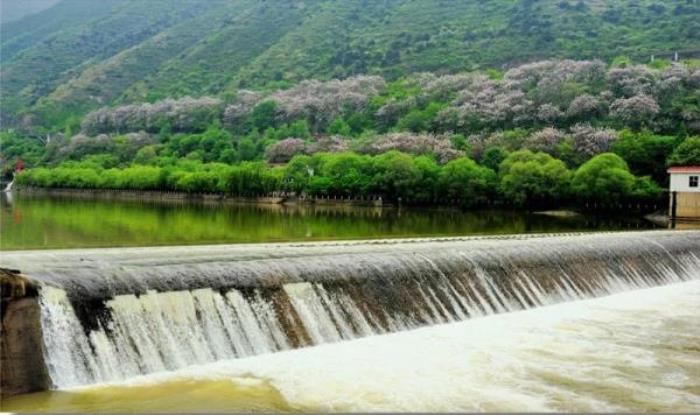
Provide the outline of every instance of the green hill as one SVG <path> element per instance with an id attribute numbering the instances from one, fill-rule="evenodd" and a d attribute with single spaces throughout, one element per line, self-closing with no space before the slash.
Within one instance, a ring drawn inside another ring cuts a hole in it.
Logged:
<path id="1" fill-rule="evenodd" d="M 359 73 L 376 74 L 392 79 L 418 71 L 451 72 L 502 66 L 551 57 L 580 59 L 599 58 L 609 61 L 622 54 L 641 60 L 654 53 L 700 49 L 700 0 L 623 0 L 612 2 L 597 0 L 488 0 L 298 0 L 115 0 L 111 1 L 61 0 L 55 5 L 2 25 L 2 65 L 3 123 L 18 122 L 23 112 L 39 113 L 38 122 L 51 127 L 65 123 L 66 119 L 104 105 L 153 100 L 171 97 L 230 94 L 240 88 L 280 88 L 308 78 L 344 78 Z"/>

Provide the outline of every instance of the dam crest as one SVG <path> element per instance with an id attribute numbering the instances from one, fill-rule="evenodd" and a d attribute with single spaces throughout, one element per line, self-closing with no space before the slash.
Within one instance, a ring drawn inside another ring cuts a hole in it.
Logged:
<path id="1" fill-rule="evenodd" d="M 53 387 L 66 387 L 120 380 L 134 376 L 225 359 L 238 358 L 476 318 L 696 279 L 700 278 L 700 232 L 641 232 L 515 237 L 452 238 L 293 244 L 236 245 L 11 252 L 3 255 L 3 266 L 19 269 L 38 286 L 44 361 Z"/>

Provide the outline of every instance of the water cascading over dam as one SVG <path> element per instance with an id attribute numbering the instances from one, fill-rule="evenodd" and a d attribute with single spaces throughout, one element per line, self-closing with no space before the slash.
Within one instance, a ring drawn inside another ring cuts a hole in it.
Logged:
<path id="1" fill-rule="evenodd" d="M 38 283 L 45 362 L 54 388 L 122 379 L 141 374 L 179 368 L 187 365 L 272 352 L 462 320 L 700 278 L 700 232 L 655 232 L 420 240 L 110 249 L 22 252 L 3 254 L 3 265 L 19 269 Z"/>

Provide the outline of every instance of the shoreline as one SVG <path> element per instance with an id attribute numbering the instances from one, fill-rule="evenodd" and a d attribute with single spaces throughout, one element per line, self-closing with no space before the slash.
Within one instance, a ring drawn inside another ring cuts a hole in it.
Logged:
<path id="1" fill-rule="evenodd" d="M 279 194 L 254 196 L 235 196 L 218 193 L 192 193 L 172 191 L 112 189 L 113 190 L 95 189 L 47 188 L 17 186 L 12 191 L 21 194 L 56 197 L 67 197 L 94 200 L 144 201 L 167 202 L 190 202 L 219 204 L 250 205 L 329 205 L 340 206 L 392 208 L 396 206 L 379 198 L 370 199 L 366 198 L 360 198 L 310 197 L 302 198 L 292 195 Z"/>
<path id="2" fill-rule="evenodd" d="M 523 207 L 496 201 L 473 207 L 465 208 L 446 200 L 423 204 L 416 204 L 388 201 L 380 196 L 373 197 L 327 196 L 315 197 L 299 196 L 282 192 L 274 192 L 270 194 L 254 196 L 238 196 L 221 193 L 192 193 L 163 190 L 97 189 L 59 188 L 48 188 L 16 185 L 9 194 L 11 198 L 12 193 L 54 197 L 63 197 L 95 200 L 139 201 L 193 203 L 236 205 L 318 206 L 361 207 L 399 209 L 403 207 L 414 209 L 447 210 L 467 211 L 489 209 L 494 209 L 556 217 L 570 217 L 599 212 L 613 213 L 621 208 L 643 217 L 659 212 L 657 204 L 622 203 L 610 205 L 583 203 L 576 205 L 565 205 L 547 208 L 539 207 Z"/>

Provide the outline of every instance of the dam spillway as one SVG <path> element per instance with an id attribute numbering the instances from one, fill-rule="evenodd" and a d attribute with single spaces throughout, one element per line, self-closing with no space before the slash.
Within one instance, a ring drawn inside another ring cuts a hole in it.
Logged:
<path id="1" fill-rule="evenodd" d="M 124 379 L 138 375 L 224 359 L 249 356 L 462 320 L 700 278 L 700 232 L 656 232 L 398 240 L 322 243 L 245 245 L 4 252 L 1 266 L 20 270 L 38 284 L 45 363 L 53 386 L 58 388 Z"/>

